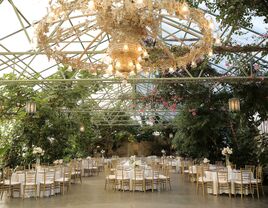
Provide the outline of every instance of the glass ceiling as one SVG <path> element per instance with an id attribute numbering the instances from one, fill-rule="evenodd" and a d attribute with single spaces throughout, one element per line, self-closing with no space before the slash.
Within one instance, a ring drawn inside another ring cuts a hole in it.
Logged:
<path id="1" fill-rule="evenodd" d="M 24 80 L 33 79 L 36 74 L 41 75 L 36 82 L 46 80 L 56 73 L 61 65 L 53 60 L 49 60 L 43 52 L 35 50 L 34 41 L 35 36 L 34 32 L 36 24 L 47 14 L 48 0 L 0 0 L 0 79 L 4 74 L 13 73 L 19 76 L 14 82 L 25 84 Z M 267 35 L 268 24 L 265 24 L 262 17 L 257 17 L 252 20 L 253 28 L 242 28 L 239 35 L 235 34 L 229 35 L 232 29 L 230 26 L 222 28 L 215 18 L 217 14 L 213 14 L 207 11 L 206 17 L 213 19 L 216 26 L 215 34 L 218 34 L 221 38 L 222 42 L 232 45 L 266 45 L 268 40 Z M 249 52 L 251 53 L 233 54 L 236 58 L 230 61 L 227 56 L 223 56 L 219 59 L 215 54 L 210 60 L 210 65 L 218 71 L 221 77 L 226 75 L 233 77 L 241 76 L 241 73 L 237 71 L 237 66 L 242 64 L 249 63 L 253 66 L 256 62 L 260 68 L 258 76 L 263 77 L 268 71 L 268 55 L 264 55 L 260 52 Z M 122 101 L 119 96 L 125 94 L 133 95 L 133 86 L 117 80 L 114 81 L 114 77 L 106 76 L 96 76 L 96 80 L 104 81 L 113 80 L 107 88 L 93 95 L 90 99 L 96 100 L 99 109 L 110 109 L 116 107 L 116 100 L 120 101 L 122 106 L 121 110 L 129 109 L 131 103 L 131 99 L 126 99 Z M 173 39 L 183 39 L 187 40 L 196 38 L 193 34 L 200 34 L 194 24 L 188 26 L 188 23 L 166 16 L 161 26 L 161 39 L 168 45 L 179 44 Z M 141 74 L 135 81 L 137 85 L 135 93 L 143 94 L 147 94 L 152 92 L 155 86 L 151 84 L 144 84 L 149 76 L 152 80 L 159 81 L 154 74 L 148 75 Z M 83 44 L 94 39 L 98 31 L 88 32 L 85 39 L 79 40 L 74 40 L 70 46 L 64 50 L 74 56 L 78 55 L 82 48 Z M 94 46 L 92 50 L 102 51 L 107 48 L 109 40 L 107 35 Z M 173 81 L 182 82 L 184 77 L 191 81 L 204 77 L 201 73 L 197 78 L 190 72 L 183 77 L 174 78 Z M 105 62 L 106 53 L 99 53 L 93 55 L 89 58 L 94 62 Z M 142 112 L 136 109 L 132 115 L 134 117 L 139 116 Z M 175 112 L 167 111 L 166 114 L 173 117 Z M 200 9 L 206 11 L 205 5 L 199 5 Z M 244 73 L 244 77 L 250 77 L 251 74 Z M 6 84 L 2 79 L 1 84 Z M 182 31 L 182 27 L 188 28 Z M 66 78 L 63 75 L 61 81 Z M 170 81 L 166 79 L 166 84 Z M 142 80 L 139 85 L 139 80 Z"/>

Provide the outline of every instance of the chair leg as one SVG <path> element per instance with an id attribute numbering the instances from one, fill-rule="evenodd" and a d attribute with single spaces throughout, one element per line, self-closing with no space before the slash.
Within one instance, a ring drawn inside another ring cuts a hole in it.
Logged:
<path id="1" fill-rule="evenodd" d="M 262 191 L 262 195 L 265 196 L 265 195 L 262 183 L 260 183 L 260 184 Z"/>
<path id="2" fill-rule="evenodd" d="M 253 198 L 254 198 L 254 194 L 252 190 L 252 185 L 250 183 L 249 187 L 252 197 Z"/>
<path id="3" fill-rule="evenodd" d="M 5 191 L 1 191 L 1 200 L 2 200 L 4 192 Z"/>
<path id="4" fill-rule="evenodd" d="M 243 188 L 242 184 L 240 189 L 241 193 L 241 200 L 243 197 Z"/>
<path id="5" fill-rule="evenodd" d="M 35 199 L 37 199 L 37 185 L 34 186 L 35 192 Z"/>
<path id="6" fill-rule="evenodd" d="M 258 184 L 257 182 L 256 186 L 257 196 L 259 200 L 259 189 Z"/>
<path id="7" fill-rule="evenodd" d="M 23 200 L 25 197 L 25 184 L 23 187 Z"/>

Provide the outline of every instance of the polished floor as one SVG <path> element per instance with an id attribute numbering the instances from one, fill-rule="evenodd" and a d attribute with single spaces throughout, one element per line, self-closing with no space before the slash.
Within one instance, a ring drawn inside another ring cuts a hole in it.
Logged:
<path id="1" fill-rule="evenodd" d="M 241 200 L 239 196 L 230 198 L 227 196 L 219 196 L 207 195 L 204 197 L 200 194 L 195 194 L 195 184 L 183 180 L 182 177 L 174 174 L 172 178 L 172 185 L 173 183 L 172 191 L 150 192 L 144 193 L 138 192 L 134 193 L 128 192 L 122 192 L 104 191 L 104 177 L 100 176 L 84 178 L 83 184 L 75 184 L 71 186 L 70 192 L 63 196 L 59 195 L 48 198 L 41 198 L 36 200 L 32 198 L 23 200 L 21 199 L 16 199 L 4 198 L 0 203 L 0 208 L 18 208 L 22 207 L 33 208 L 37 207 L 40 208 L 86 208 L 90 207 L 95 208 L 181 208 L 201 208 L 205 207 L 218 208 L 234 207 L 235 208 L 260 208 L 268 207 L 268 197 L 262 197 L 259 200 L 255 198 L 247 197 Z"/>

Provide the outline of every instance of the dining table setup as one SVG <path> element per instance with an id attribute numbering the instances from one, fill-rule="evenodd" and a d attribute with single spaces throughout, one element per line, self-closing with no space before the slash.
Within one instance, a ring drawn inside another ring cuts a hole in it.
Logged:
<path id="1" fill-rule="evenodd" d="M 167 190 L 167 188 L 171 191 L 171 175 L 172 167 L 169 163 L 165 163 L 164 160 L 155 156 L 141 157 L 136 157 L 135 155 L 128 158 L 126 157 L 122 158 L 112 159 L 111 166 L 105 165 L 105 187 L 114 189 L 112 190 L 131 191 L 141 191 L 145 192 L 149 190 L 153 192 L 156 191 Z"/>
<path id="2" fill-rule="evenodd" d="M 194 164 L 194 161 L 182 161 L 181 172 L 183 176 L 186 176 L 189 181 L 196 183 L 196 191 L 197 193 L 201 187 L 204 196 L 206 191 L 206 193 L 216 195 L 216 196 L 226 194 L 230 197 L 239 194 L 243 199 L 243 196 L 250 195 L 254 198 L 254 195 L 257 194 L 257 198 L 259 198 L 261 192 L 264 196 L 263 184 L 262 186 L 263 178 L 263 168 L 260 166 L 249 165 L 245 165 L 239 168 L 236 168 L 236 165 L 231 164 L 225 165 L 220 161 L 215 164 L 210 164 L 205 157 L 204 162 Z"/>
<path id="3" fill-rule="evenodd" d="M 3 197 L 4 193 L 13 198 L 21 198 L 23 199 L 32 197 L 36 198 L 43 197 L 47 197 L 54 196 L 58 194 L 64 195 L 66 191 L 68 192 L 70 188 L 71 184 L 75 183 L 79 180 L 82 184 L 82 171 L 81 160 L 75 159 L 67 163 L 64 163 L 60 160 L 54 161 L 54 163 L 49 165 L 35 165 L 24 167 L 26 166 L 17 167 L 13 169 L 9 167 L 5 167 L 1 172 L 0 190 L 1 198 Z"/>

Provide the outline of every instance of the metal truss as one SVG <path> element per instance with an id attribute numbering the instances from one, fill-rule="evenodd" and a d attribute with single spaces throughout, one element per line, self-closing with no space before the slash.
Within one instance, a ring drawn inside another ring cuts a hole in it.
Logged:
<path id="1" fill-rule="evenodd" d="M 205 69 L 200 71 L 187 69 L 182 73 L 177 74 L 167 77 L 160 76 L 156 73 L 146 75 L 142 74 L 138 77 L 129 79 L 127 84 L 113 77 L 103 77 L 96 74 L 96 78 L 86 79 L 77 79 L 75 75 L 72 79 L 68 79 L 58 72 L 58 68 L 61 64 L 54 61 L 48 61 L 43 51 L 31 49 L 31 45 L 33 36 L 32 30 L 38 21 L 27 18 L 28 14 L 22 12 L 22 7 L 18 6 L 19 0 L 2 0 L 0 3 L 0 12 L 2 7 L 8 8 L 10 15 L 13 14 L 19 24 L 19 28 L 8 34 L 2 35 L 0 31 L 0 85 L 16 84 L 42 87 L 47 86 L 53 88 L 53 84 L 70 82 L 93 86 L 99 83 L 105 83 L 105 87 L 99 92 L 90 96 L 87 100 L 94 101 L 95 105 L 89 109 L 78 109 L 74 112 L 91 114 L 93 118 L 92 122 L 97 125 L 112 126 L 128 125 L 139 126 L 143 122 L 142 119 L 148 120 L 153 119 L 155 124 L 163 121 L 162 125 L 176 115 L 177 110 L 170 110 L 160 104 L 150 108 L 142 106 L 139 99 L 149 94 L 160 85 L 165 85 L 173 83 L 186 83 L 190 82 L 201 83 L 235 83 L 268 82 L 268 55 L 260 53 L 259 51 L 247 53 L 232 53 L 236 60 L 232 64 L 227 66 L 228 56 L 222 55 L 219 57 L 215 56 L 209 60 L 209 66 L 215 69 L 217 73 L 213 77 L 207 74 Z M 103 61 L 110 38 L 108 34 L 90 33 L 85 29 L 83 39 L 75 35 L 74 28 L 72 33 L 63 41 L 62 52 L 66 54 L 70 57 L 81 57 L 89 60 L 93 63 L 99 63 Z M 158 40 L 163 42 L 168 46 L 176 45 L 181 46 L 192 44 L 200 39 L 202 35 L 193 23 L 180 21 L 167 15 L 163 15 Z M 218 31 L 218 34 L 225 44 L 230 43 L 235 39 L 232 27 L 228 26 Z M 249 35 L 255 36 L 255 41 L 250 43 L 260 46 L 267 44 L 268 39 L 262 38 L 263 34 L 248 28 L 241 29 Z M 11 43 L 19 45 L 22 43 L 15 43 L 18 36 L 26 42 L 23 43 L 25 50 L 12 50 Z M 75 17 L 69 14 L 68 24 L 70 29 L 75 27 Z M 8 73 L 12 73 L 16 74 L 16 79 L 10 80 L 2 79 L 1 77 Z M 8 26 L 9 17 L 0 21 L 1 30 L 5 30 L 4 21 Z M 62 77 L 59 79 L 51 79 L 57 72 Z M 256 71 L 253 65 L 257 63 L 260 68 Z M 204 11 L 215 18 L 216 14 Z M 64 23 L 60 20 L 58 24 L 58 28 Z M 96 23 L 92 19 L 92 28 Z M 132 120 L 127 119 L 126 115 L 132 118 Z M 26 1 L 32 2 L 35 0 L 27 0 Z M 72 45 L 71 50 L 67 47 Z M 53 39 L 54 32 L 50 38 Z"/>

